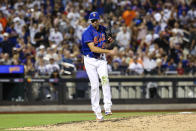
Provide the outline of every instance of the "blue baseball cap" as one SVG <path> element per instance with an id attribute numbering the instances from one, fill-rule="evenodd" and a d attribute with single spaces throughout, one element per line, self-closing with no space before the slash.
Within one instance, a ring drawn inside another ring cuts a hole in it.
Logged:
<path id="1" fill-rule="evenodd" d="M 100 19 L 98 12 L 92 12 L 91 14 L 90 12 L 89 18 L 90 20 L 99 19 Z"/>

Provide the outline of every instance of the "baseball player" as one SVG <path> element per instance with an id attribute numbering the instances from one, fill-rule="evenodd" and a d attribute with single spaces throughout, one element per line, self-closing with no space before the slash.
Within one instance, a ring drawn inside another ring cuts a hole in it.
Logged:
<path id="1" fill-rule="evenodd" d="M 99 92 L 99 78 L 100 78 L 102 86 L 103 96 L 104 96 L 103 101 L 104 103 L 105 115 L 110 115 L 112 114 L 111 109 L 112 104 L 111 99 L 111 95 L 109 81 L 108 76 L 107 63 L 106 59 L 105 54 L 106 53 L 113 55 L 116 53 L 116 49 L 110 50 L 103 48 L 106 43 L 106 28 L 103 26 L 99 24 L 99 15 L 97 12 L 93 12 L 89 14 L 89 19 L 91 23 L 85 30 L 82 35 L 82 53 L 84 56 L 84 63 L 89 79 L 91 86 L 91 101 L 92 109 L 94 112 L 98 121 L 103 121 L 103 117 L 101 111 L 101 109 L 99 103 L 100 99 Z M 113 40 L 110 36 L 107 41 L 112 42 Z"/>

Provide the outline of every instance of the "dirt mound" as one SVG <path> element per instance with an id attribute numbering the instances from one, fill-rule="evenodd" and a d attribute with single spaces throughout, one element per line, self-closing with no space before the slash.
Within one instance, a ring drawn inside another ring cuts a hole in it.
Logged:
<path id="1" fill-rule="evenodd" d="M 96 131 L 100 130 L 105 131 L 120 131 L 118 130 L 125 131 L 167 131 L 189 131 L 196 130 L 196 113 L 181 113 L 177 114 L 168 114 L 162 115 L 142 116 L 138 116 L 126 118 L 117 119 L 117 118 L 114 119 L 108 118 L 103 122 L 89 121 L 70 123 L 64 124 L 60 124 L 47 126 L 37 127 L 33 127 L 17 128 L 17 130 L 50 130 L 55 131 L 53 130 L 60 131 L 84 131 L 89 130 Z"/>

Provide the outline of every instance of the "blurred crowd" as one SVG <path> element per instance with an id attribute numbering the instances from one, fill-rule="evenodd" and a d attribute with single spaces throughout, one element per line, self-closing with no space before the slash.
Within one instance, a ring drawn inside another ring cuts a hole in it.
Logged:
<path id="1" fill-rule="evenodd" d="M 24 65 L 25 69 L 25 75 L 29 75 L 33 76 L 37 75 L 41 76 L 50 75 L 57 72 L 61 75 L 69 75 L 78 74 L 77 77 L 86 76 L 81 72 L 85 70 L 83 63 L 83 59 L 80 50 L 81 35 L 84 30 L 89 24 L 88 17 L 91 11 L 95 11 L 99 12 L 101 18 L 100 23 L 110 29 L 113 37 L 114 41 L 109 48 L 118 47 L 118 53 L 114 56 L 107 56 L 109 73 L 115 75 L 115 74 L 124 75 L 160 75 L 177 74 L 181 75 L 186 74 L 196 74 L 196 0 L 106 0 L 13 0 L 1 0 L 0 5 L 0 65 Z"/>

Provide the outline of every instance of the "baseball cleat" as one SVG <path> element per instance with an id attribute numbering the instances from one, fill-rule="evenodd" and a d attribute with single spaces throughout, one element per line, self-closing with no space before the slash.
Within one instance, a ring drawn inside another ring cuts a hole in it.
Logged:
<path id="1" fill-rule="evenodd" d="M 104 121 L 104 116 L 103 118 L 102 113 L 96 113 L 96 118 L 97 122 L 101 122 Z"/>
<path id="2" fill-rule="evenodd" d="M 102 118 L 96 118 L 96 121 L 99 122 L 103 122 L 104 121 L 104 117 L 100 117 Z"/>
<path id="3" fill-rule="evenodd" d="M 112 112 L 105 112 L 105 116 L 112 115 Z"/>

